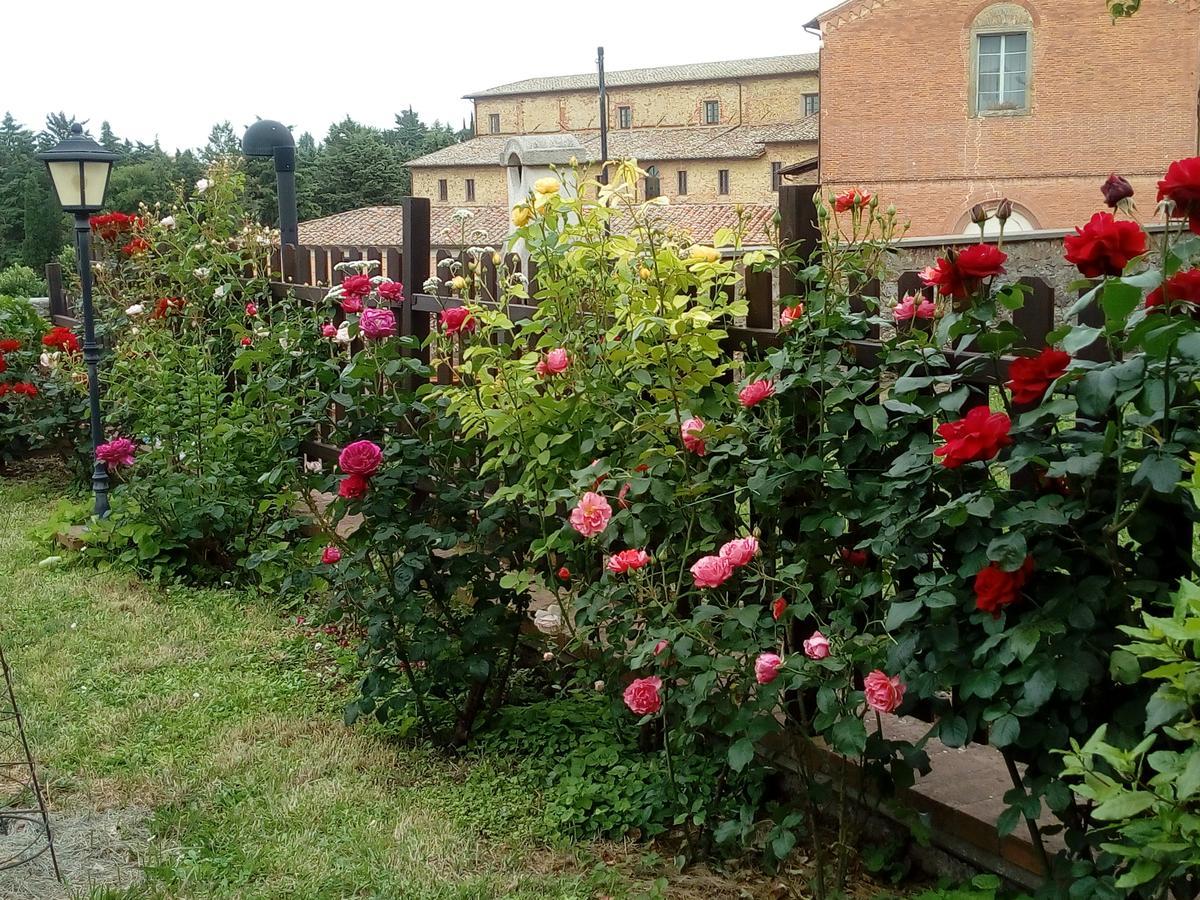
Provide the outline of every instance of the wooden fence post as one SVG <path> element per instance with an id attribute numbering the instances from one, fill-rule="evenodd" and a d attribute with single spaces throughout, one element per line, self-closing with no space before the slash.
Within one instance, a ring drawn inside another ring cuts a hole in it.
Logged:
<path id="1" fill-rule="evenodd" d="M 49 314 L 52 320 L 57 316 L 69 316 L 67 309 L 62 277 L 61 266 L 56 262 L 49 262 L 45 268 L 46 279 L 48 287 L 49 307 Z"/>
<path id="2" fill-rule="evenodd" d="M 431 235 L 431 210 L 429 198 L 405 197 L 401 199 L 402 217 L 402 242 L 401 279 L 407 297 L 412 298 L 425 290 L 424 286 L 430 275 Z M 430 332 L 430 314 L 415 312 L 411 299 L 400 307 L 400 335 L 413 337 L 423 345 Z M 428 348 L 423 348 L 416 353 L 428 363 Z"/>
<path id="3" fill-rule="evenodd" d="M 815 194 L 820 187 L 812 185 L 782 185 L 779 190 L 780 241 L 784 248 L 798 255 L 800 259 L 807 261 L 820 245 L 821 236 L 817 220 Z M 786 265 L 781 267 L 779 275 L 779 291 L 781 296 L 795 295 L 799 293 L 795 269 Z"/>

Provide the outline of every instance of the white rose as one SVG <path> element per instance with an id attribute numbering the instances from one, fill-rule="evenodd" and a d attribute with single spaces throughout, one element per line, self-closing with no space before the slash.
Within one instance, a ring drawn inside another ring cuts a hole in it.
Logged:
<path id="1" fill-rule="evenodd" d="M 214 298 L 217 299 L 223 298 L 229 291 L 230 289 L 228 285 L 219 285 L 214 291 Z"/>
<path id="2" fill-rule="evenodd" d="M 338 328 L 337 333 L 334 339 L 335 343 L 342 345 L 347 345 L 351 343 L 351 340 L 349 332 L 349 323 L 343 322 Z"/>
<path id="3" fill-rule="evenodd" d="M 313 459 L 311 460 L 306 460 L 304 466 L 306 471 L 314 473 L 319 473 L 323 471 L 323 462 L 319 459 Z"/>
<path id="4" fill-rule="evenodd" d="M 170 229 L 175 227 L 176 222 L 174 216 L 166 216 L 160 220 L 160 224 L 162 227 Z"/>
<path id="5" fill-rule="evenodd" d="M 199 179 L 194 186 L 197 193 L 204 193 L 210 185 L 210 182 L 206 179 Z"/>
<path id="6" fill-rule="evenodd" d="M 142 304 L 135 304 L 130 306 L 125 310 L 125 314 L 129 317 L 133 317 L 142 315 L 144 311 L 144 308 Z"/>

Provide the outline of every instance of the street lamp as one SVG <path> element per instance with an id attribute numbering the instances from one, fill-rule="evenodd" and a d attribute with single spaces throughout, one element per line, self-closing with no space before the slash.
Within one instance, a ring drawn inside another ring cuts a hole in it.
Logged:
<path id="1" fill-rule="evenodd" d="M 259 120 L 248 128 L 244 136 L 242 145 L 243 153 L 249 157 L 273 157 L 276 175 L 281 246 L 298 245 L 298 218 L 295 179 L 295 142 L 289 129 L 281 123 L 271 120 Z"/>
<path id="2" fill-rule="evenodd" d="M 92 297 L 92 277 L 90 251 L 90 216 L 102 208 L 111 170 L 117 155 L 107 151 L 83 134 L 82 125 L 74 124 L 69 135 L 53 148 L 37 155 L 46 163 L 58 200 L 65 211 L 74 215 L 74 230 L 77 267 L 80 278 L 84 329 L 83 357 L 88 369 L 91 435 L 94 454 L 104 439 L 100 408 L 98 369 L 102 351 L 96 339 Z M 105 463 L 94 457 L 93 488 L 95 497 L 94 512 L 100 518 L 108 513 L 108 472 Z"/>

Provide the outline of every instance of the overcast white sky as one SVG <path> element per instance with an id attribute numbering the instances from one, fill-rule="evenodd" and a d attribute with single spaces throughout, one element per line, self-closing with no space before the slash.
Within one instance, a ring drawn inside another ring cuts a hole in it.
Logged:
<path id="1" fill-rule="evenodd" d="M 106 118 L 119 137 L 152 142 L 156 136 L 166 149 L 202 146 L 213 123 L 228 118 L 239 131 L 258 117 L 273 118 L 322 138 L 330 123 L 347 115 L 365 123 L 388 127 L 397 112 L 411 105 L 426 120 L 440 119 L 458 125 L 471 111 L 462 94 L 526 77 L 594 71 L 595 48 L 603 44 L 609 70 L 815 51 L 817 42 L 801 26 L 837 0 L 744 0 L 732 5 L 706 0 L 648 0 L 612 4 L 587 0 L 408 0 L 341 2 L 302 0 L 164 0 L 118 5 L 89 0 L 3 1 L 7 39 L 0 57 L 0 112 L 9 111 L 23 124 L 38 130 L 47 112 L 61 110 L 87 120 L 94 135 Z"/>

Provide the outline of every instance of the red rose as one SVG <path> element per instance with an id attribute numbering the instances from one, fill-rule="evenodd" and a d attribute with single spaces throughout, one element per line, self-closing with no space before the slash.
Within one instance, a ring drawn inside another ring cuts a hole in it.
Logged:
<path id="1" fill-rule="evenodd" d="M 998 617 L 1002 609 L 1014 603 L 1034 570 L 1034 562 L 1032 557 L 1027 557 L 1021 568 L 1014 572 L 1004 571 L 998 563 L 993 562 L 979 571 L 975 577 L 973 586 L 976 597 L 976 605 L 978 609 Z"/>
<path id="2" fill-rule="evenodd" d="M 345 476 L 339 483 L 338 491 L 339 496 L 345 499 L 358 499 L 366 495 L 369 484 L 368 479 L 360 474 L 354 473 Z"/>
<path id="3" fill-rule="evenodd" d="M 1169 199 L 1175 203 L 1174 217 L 1190 219 L 1190 229 L 1196 234 L 1200 234 L 1200 156 L 1172 162 L 1163 180 L 1158 181 L 1158 202 Z"/>
<path id="4" fill-rule="evenodd" d="M 1076 228 L 1076 234 L 1065 237 L 1064 244 L 1066 249 L 1065 260 L 1077 266 L 1084 277 L 1120 276 L 1130 261 L 1147 252 L 1146 235 L 1135 222 L 1116 219 L 1111 213 L 1097 212 L 1083 228 Z"/>
<path id="5" fill-rule="evenodd" d="M 383 456 L 382 449 L 372 441 L 366 440 L 359 440 L 344 447 L 339 453 L 338 464 L 342 471 L 351 474 L 355 474 L 365 477 L 371 477 L 378 471 L 383 462 Z"/>
<path id="6" fill-rule="evenodd" d="M 871 203 L 872 195 L 864 192 L 857 188 L 853 188 L 836 196 L 834 206 L 836 212 L 843 213 L 855 208 L 865 208 Z"/>
<path id="7" fill-rule="evenodd" d="M 403 287 L 400 282 L 390 281 L 383 281 L 376 287 L 381 298 L 392 303 L 399 303 L 404 299 L 403 294 Z"/>
<path id="8" fill-rule="evenodd" d="M 869 551 L 864 549 L 855 550 L 844 546 L 839 548 L 839 557 L 849 566 L 859 568 L 867 566 L 869 561 Z"/>
<path id="9" fill-rule="evenodd" d="M 120 248 L 120 252 L 127 256 L 133 256 L 147 251 L 151 248 L 149 242 L 143 238 L 138 236 L 133 238 Z"/>
<path id="10" fill-rule="evenodd" d="M 935 265 L 924 269 L 920 274 L 922 281 L 929 286 L 936 287 L 941 295 L 948 297 L 965 295 L 965 289 L 962 278 L 958 270 L 950 260 L 945 258 L 940 258 Z"/>
<path id="11" fill-rule="evenodd" d="M 1030 405 L 1039 403 L 1045 395 L 1046 391 L 1050 384 L 1065 373 L 1071 359 L 1070 355 L 1063 351 L 1048 347 L 1034 357 L 1022 357 L 1013 361 L 1009 369 L 1010 379 L 1007 384 L 1015 404 Z"/>
<path id="12" fill-rule="evenodd" d="M 360 274 L 346 277 L 342 283 L 341 288 L 343 297 L 362 297 L 367 295 L 371 289 L 371 280 L 369 276 Z"/>
<path id="13" fill-rule="evenodd" d="M 947 468 L 956 468 L 966 463 L 992 460 L 1002 448 L 1012 443 L 1008 433 L 1011 423 L 1009 417 L 1002 413 L 993 413 L 988 406 L 979 406 L 970 410 L 963 419 L 940 425 L 937 429 L 938 435 L 946 439 L 946 443 L 935 450 L 935 456 L 942 457 L 942 463 Z"/>
<path id="14" fill-rule="evenodd" d="M 1005 273 L 1004 264 L 1007 260 L 1007 255 L 997 247 L 989 244 L 975 244 L 958 253 L 954 263 L 965 280 L 982 279 L 997 276 Z"/>
<path id="15" fill-rule="evenodd" d="M 1104 183 L 1101 188 L 1101 192 L 1108 206 L 1115 209 L 1125 200 L 1131 199 L 1134 195 L 1134 190 L 1131 184 L 1123 177 L 1113 173 Z"/>
<path id="16" fill-rule="evenodd" d="M 1151 310 L 1165 306 L 1168 311 L 1177 304 L 1184 303 L 1192 305 L 1190 310 L 1193 315 L 1200 313 L 1200 269 L 1192 269 L 1179 272 L 1147 296 L 1145 303 L 1146 308 Z"/>
<path id="17" fill-rule="evenodd" d="M 567 567 L 563 566 L 558 570 L 557 575 L 559 579 L 565 582 L 570 580 L 571 576 L 571 573 Z"/>
<path id="18" fill-rule="evenodd" d="M 42 337 L 42 344 L 48 348 L 55 349 L 70 353 L 78 352 L 80 348 L 78 340 L 74 334 L 69 328 L 58 326 Z"/>
<path id="19" fill-rule="evenodd" d="M 782 618 L 788 607 L 788 603 L 784 597 L 779 597 L 772 603 L 771 612 L 773 620 L 778 621 Z"/>
<path id="20" fill-rule="evenodd" d="M 14 352 L 21 348 L 21 342 L 16 339 L 6 339 L 4 340 L 0 340 L 0 353 Z"/>

